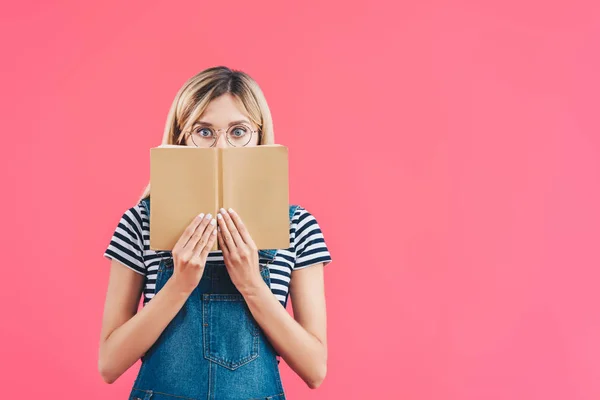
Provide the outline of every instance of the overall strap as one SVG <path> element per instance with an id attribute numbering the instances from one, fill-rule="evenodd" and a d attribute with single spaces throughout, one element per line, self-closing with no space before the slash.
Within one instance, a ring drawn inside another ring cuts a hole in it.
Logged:
<path id="1" fill-rule="evenodd" d="M 150 199 L 148 196 L 141 201 L 146 208 L 148 213 L 148 217 L 149 217 L 150 209 Z"/>
<path id="2" fill-rule="evenodd" d="M 290 224 L 291 224 L 293 217 L 299 206 L 297 205 L 290 205 L 289 208 L 289 218 Z"/>

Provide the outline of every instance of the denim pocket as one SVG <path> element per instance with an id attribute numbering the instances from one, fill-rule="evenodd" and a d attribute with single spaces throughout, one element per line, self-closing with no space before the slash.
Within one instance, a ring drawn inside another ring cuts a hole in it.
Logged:
<path id="1" fill-rule="evenodd" d="M 209 360 L 227 368 L 233 370 L 254 360 L 259 357 L 259 328 L 241 294 L 205 294 L 202 296 L 203 302 L 203 335 L 204 357 Z"/>

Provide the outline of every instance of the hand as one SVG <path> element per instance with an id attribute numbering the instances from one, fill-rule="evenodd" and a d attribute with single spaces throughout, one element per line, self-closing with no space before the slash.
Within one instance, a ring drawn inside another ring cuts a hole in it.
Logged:
<path id="1" fill-rule="evenodd" d="M 206 215 L 200 214 L 193 220 L 180 237 L 172 251 L 174 264 L 173 280 L 180 290 L 188 294 L 191 293 L 198 284 L 203 274 L 207 256 L 214 244 L 216 239 L 216 223 L 211 214 Z"/>
<path id="2" fill-rule="evenodd" d="M 232 208 L 227 211 L 222 208 L 217 216 L 219 228 L 218 237 L 219 243 L 221 247 L 226 267 L 232 281 L 238 290 L 243 295 L 250 292 L 264 284 L 259 267 L 258 251 L 256 246 L 238 214 Z"/>

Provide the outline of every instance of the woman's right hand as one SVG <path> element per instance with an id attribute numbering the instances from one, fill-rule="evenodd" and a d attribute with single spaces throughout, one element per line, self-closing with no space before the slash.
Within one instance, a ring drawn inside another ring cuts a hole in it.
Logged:
<path id="1" fill-rule="evenodd" d="M 181 291 L 190 294 L 198 284 L 201 279 L 204 269 L 207 257 L 215 242 L 217 236 L 216 221 L 211 214 L 206 215 L 200 214 L 195 218 L 185 230 L 175 245 L 172 251 L 173 256 L 174 268 L 173 277 L 174 283 Z"/>

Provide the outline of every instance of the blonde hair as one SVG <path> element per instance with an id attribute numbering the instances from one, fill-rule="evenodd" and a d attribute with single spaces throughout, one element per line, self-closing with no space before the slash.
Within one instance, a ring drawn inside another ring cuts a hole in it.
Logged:
<path id="1" fill-rule="evenodd" d="M 201 116 L 210 102 L 221 95 L 228 93 L 235 97 L 246 112 L 251 121 L 259 128 L 259 145 L 274 144 L 273 123 L 269 107 L 262 91 L 258 85 L 250 76 L 243 72 L 222 66 L 207 68 L 186 81 L 175 96 L 168 114 L 163 135 L 162 144 L 182 144 L 185 135 L 181 133 L 188 130 Z M 148 183 L 141 196 L 140 201 L 150 196 L 150 183 Z"/>

